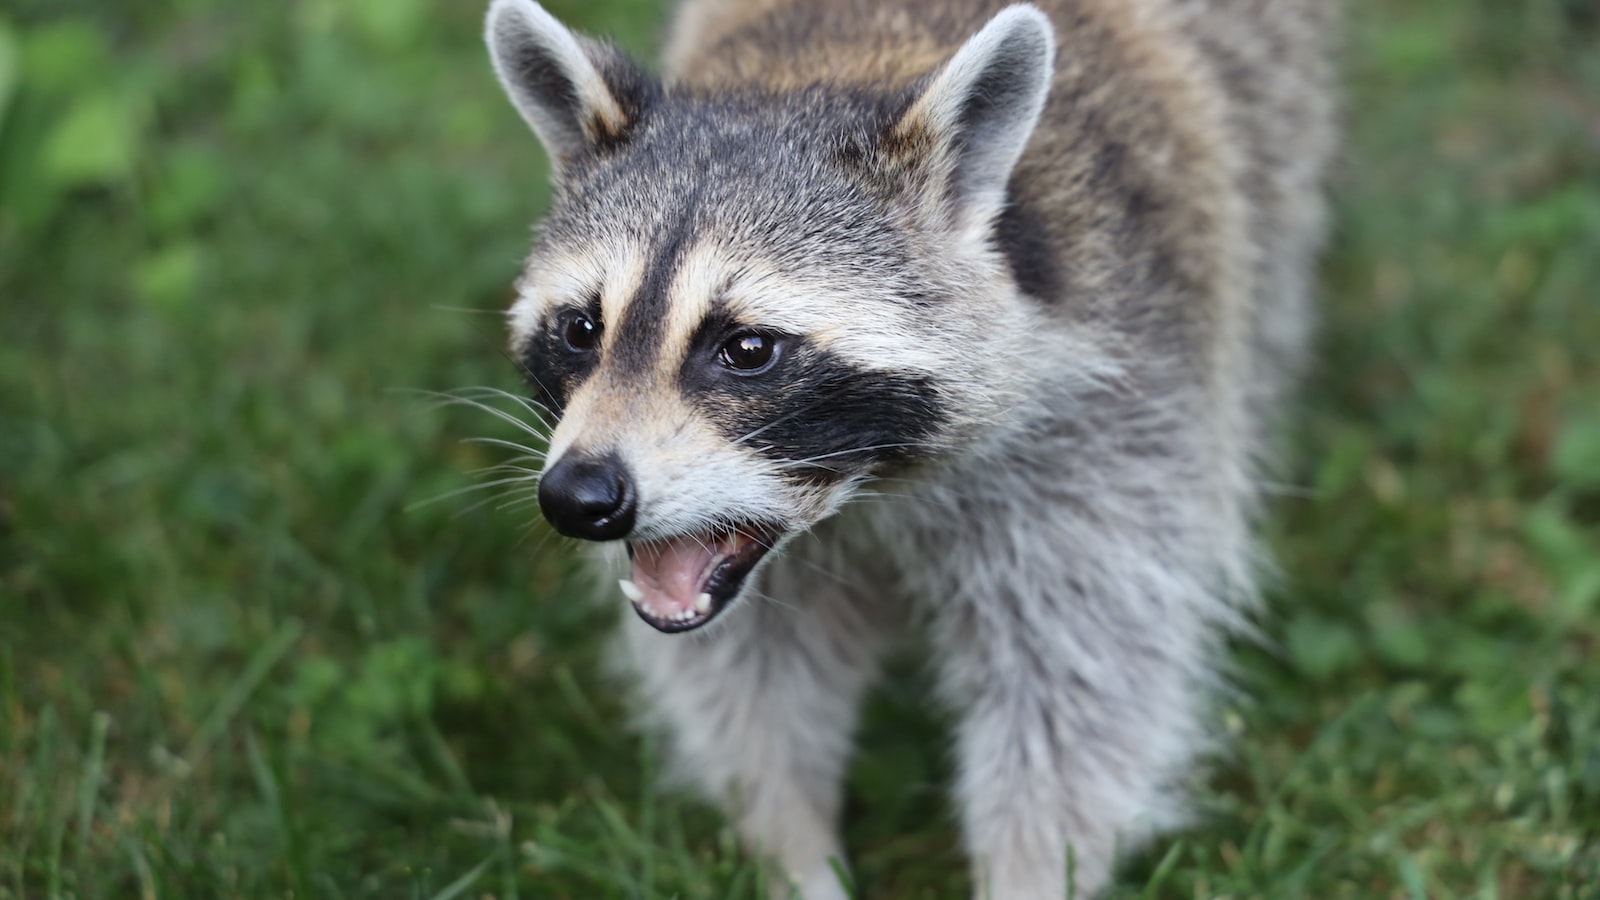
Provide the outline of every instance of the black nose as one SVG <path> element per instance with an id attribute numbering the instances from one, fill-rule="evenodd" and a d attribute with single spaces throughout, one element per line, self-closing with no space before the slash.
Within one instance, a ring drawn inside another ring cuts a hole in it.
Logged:
<path id="1" fill-rule="evenodd" d="M 636 493 L 626 468 L 616 456 L 590 457 L 569 453 L 542 474 L 538 494 L 541 511 L 558 532 L 568 536 L 598 541 L 624 538 L 632 530 L 636 511 Z"/>

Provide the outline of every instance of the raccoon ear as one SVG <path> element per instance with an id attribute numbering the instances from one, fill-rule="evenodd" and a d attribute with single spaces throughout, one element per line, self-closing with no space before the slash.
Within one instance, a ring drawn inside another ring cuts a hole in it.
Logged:
<path id="1" fill-rule="evenodd" d="M 497 76 L 514 106 L 542 141 L 557 173 L 576 155 L 622 141 L 636 125 L 655 89 L 654 82 L 615 47 L 575 35 L 533 0 L 493 0 L 486 17 L 485 38 Z"/>
<path id="2" fill-rule="evenodd" d="M 931 186 L 954 199 L 963 218 L 978 215 L 985 223 L 1004 206 L 1007 185 L 1044 108 L 1053 73 L 1055 48 L 1054 27 L 1046 15 L 1033 5 L 1024 3 L 1006 7 L 965 43 L 943 67 L 937 70 L 889 131 L 883 145 L 888 151 L 921 158 L 921 165 L 932 168 Z"/>

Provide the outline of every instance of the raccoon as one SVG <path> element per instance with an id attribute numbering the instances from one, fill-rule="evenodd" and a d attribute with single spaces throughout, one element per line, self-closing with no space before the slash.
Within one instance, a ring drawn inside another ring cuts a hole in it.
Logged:
<path id="1" fill-rule="evenodd" d="M 750 850 L 773 863 L 779 896 L 841 899 L 840 788 L 862 697 L 889 651 L 909 636 L 925 647 L 942 700 L 956 713 L 954 797 L 978 897 L 1087 897 L 1108 885 L 1117 853 L 1187 821 L 1186 787 L 1215 741 L 1210 717 L 1224 638 L 1248 628 L 1261 562 L 1252 542 L 1262 457 L 1307 345 L 1311 267 L 1323 233 L 1322 181 L 1335 136 L 1328 43 L 1335 13 L 1327 0 L 872 0 L 685 0 L 672 22 L 658 78 L 610 44 L 573 34 L 533 0 L 493 0 L 485 35 L 500 83 L 549 154 L 556 189 L 509 310 L 510 347 L 553 428 L 536 496 L 557 532 L 598 544 L 612 602 L 632 605 L 621 632 L 647 723 L 666 732 L 674 770 L 726 811 Z"/>

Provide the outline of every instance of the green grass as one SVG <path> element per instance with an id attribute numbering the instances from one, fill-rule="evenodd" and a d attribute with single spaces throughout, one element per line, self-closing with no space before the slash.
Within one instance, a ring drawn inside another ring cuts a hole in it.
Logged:
<path id="1" fill-rule="evenodd" d="M 546 191 L 540 151 L 497 92 L 477 40 L 479 3 L 436 0 L 297 0 L 293 2 L 12 0 L 0 16 L 0 898 L 81 897 L 761 897 L 758 876 L 715 815 L 662 787 L 602 668 L 609 611 L 581 602 L 570 557 L 525 507 L 417 502 L 466 485 L 502 455 L 462 438 L 509 431 L 482 413 L 436 405 L 423 392 L 517 383 L 500 350 L 499 310 Z M 1271 532 L 1282 568 L 1262 646 L 1236 650 L 1245 696 L 1220 714 L 1237 747 L 1205 785 L 1202 824 L 1127 863 L 1120 897 L 1600 897 L 1600 21 L 1583 0 L 1359 0 L 1348 44 L 1348 150 L 1335 191 L 1339 227 L 1325 269 L 1324 332 Z M 846 832 L 865 897 L 965 897 L 965 874 L 941 786 L 948 776 L 942 724 L 923 711 L 923 687 L 912 668 L 875 698 L 851 783 Z M 557 13 L 648 52 L 660 14 L 647 2 L 564 2 Z"/>

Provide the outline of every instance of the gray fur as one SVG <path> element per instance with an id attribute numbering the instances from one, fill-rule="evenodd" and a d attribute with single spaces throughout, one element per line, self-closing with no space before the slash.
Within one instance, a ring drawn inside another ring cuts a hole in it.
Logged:
<path id="1" fill-rule="evenodd" d="M 1118 852 L 1187 820 L 1185 785 L 1212 741 L 1220 640 L 1249 621 L 1258 561 L 1249 530 L 1258 506 L 1255 470 L 1305 350 L 1311 263 L 1323 232 L 1320 185 L 1333 139 L 1327 46 L 1333 15 L 1321 0 L 1056 0 L 1007 8 L 982 0 L 687 0 L 669 39 L 665 86 L 649 81 L 606 46 L 571 37 L 529 0 L 496 0 L 487 30 L 503 82 L 560 165 L 557 204 L 545 221 L 511 312 L 512 350 L 540 372 L 554 314 L 590 301 L 605 319 L 605 341 L 582 369 L 561 369 L 563 409 L 549 457 L 605 451 L 625 460 L 642 496 L 635 539 L 703 534 L 743 519 L 782 523 L 783 534 L 729 609 L 696 634 L 667 635 L 631 618 L 622 631 L 646 719 L 669 736 L 676 772 L 727 810 L 746 841 L 811 900 L 845 896 L 828 863 L 843 854 L 835 821 L 859 703 L 887 649 L 909 634 L 926 640 L 944 699 L 958 712 L 956 799 L 980 897 L 1064 897 L 1069 847 L 1080 897 L 1104 888 Z M 701 340 L 718 317 L 791 335 L 793 383 L 719 382 Z M 915 438 L 798 457 L 797 443 L 837 441 L 855 427 Z M 505 65 L 529 46 L 583 49 L 530 69 Z M 876 386 L 895 394 L 875 408 Z"/>

